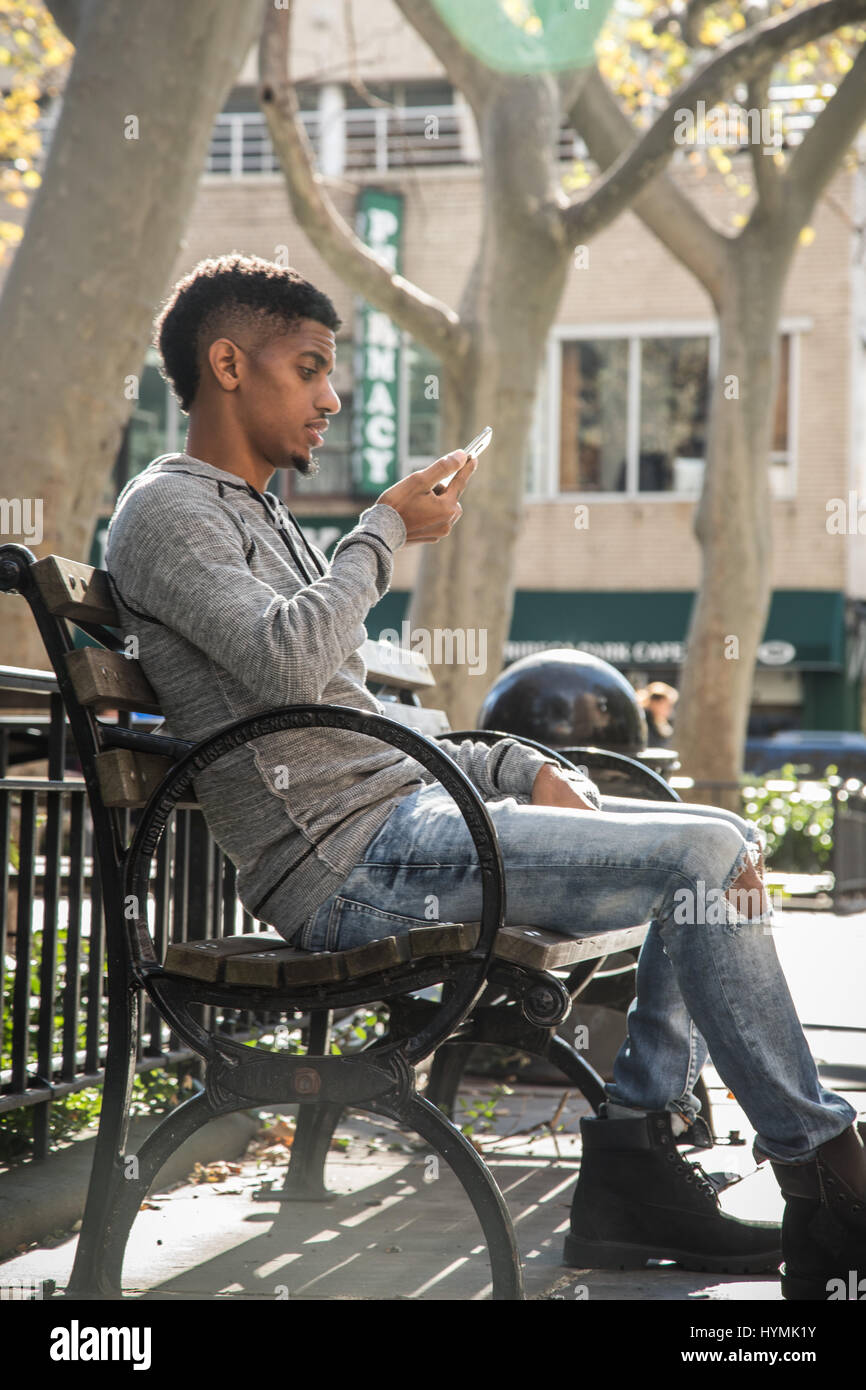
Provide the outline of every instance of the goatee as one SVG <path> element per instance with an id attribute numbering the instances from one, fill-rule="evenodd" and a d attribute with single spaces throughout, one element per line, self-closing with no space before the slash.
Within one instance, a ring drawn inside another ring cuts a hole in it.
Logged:
<path id="1" fill-rule="evenodd" d="M 298 453 L 290 455 L 290 464 L 303 476 L 315 476 L 319 470 L 319 464 L 317 460 L 311 456 L 306 456 Z"/>

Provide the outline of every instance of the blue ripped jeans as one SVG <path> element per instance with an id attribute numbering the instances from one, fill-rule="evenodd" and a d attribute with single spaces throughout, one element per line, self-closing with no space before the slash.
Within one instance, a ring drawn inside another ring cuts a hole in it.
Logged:
<path id="1" fill-rule="evenodd" d="M 612 1102 L 636 1109 L 678 1111 L 690 1119 L 700 1110 L 693 1088 L 708 1055 L 756 1130 L 755 1156 L 800 1163 L 853 1122 L 856 1113 L 845 1100 L 822 1087 L 777 957 L 772 934 L 772 910 L 749 921 L 753 908 L 728 903 L 724 896 L 760 845 L 760 830 L 730 811 L 699 805 L 603 796 L 601 813 L 523 804 L 511 797 L 486 804 L 497 834 L 505 870 L 508 924 L 539 926 L 577 937 L 650 922 L 637 965 L 637 997 L 629 1010 L 627 1035 L 606 1090 Z M 476 852 L 462 817 L 448 793 L 434 784 L 423 786 L 400 802 L 366 848 L 364 859 L 300 930 L 295 943 L 310 950 L 344 949 L 439 921 L 478 921 L 482 898 Z"/>

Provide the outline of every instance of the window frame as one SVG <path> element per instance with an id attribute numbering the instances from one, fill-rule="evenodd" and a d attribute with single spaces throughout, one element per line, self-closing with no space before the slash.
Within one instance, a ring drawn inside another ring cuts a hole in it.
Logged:
<path id="1" fill-rule="evenodd" d="M 651 338 L 706 337 L 709 341 L 709 370 L 712 381 L 718 369 L 719 328 L 716 319 L 656 319 L 554 325 L 548 339 L 546 367 L 547 391 L 546 408 L 548 447 L 534 470 L 538 490 L 527 494 L 527 501 L 608 502 L 697 502 L 699 494 L 691 491 L 641 491 L 636 486 L 639 474 L 640 408 L 640 341 Z M 602 339 L 626 339 L 628 367 L 626 439 L 627 443 L 626 476 L 627 485 L 624 491 L 561 491 L 559 486 L 561 434 L 562 346 L 564 342 Z M 787 427 L 788 449 L 784 456 L 772 451 L 769 458 L 772 496 L 787 499 L 796 496 L 798 476 L 798 429 L 800 386 L 800 337 L 814 326 L 810 317 L 781 317 L 777 332 L 790 338 Z"/>

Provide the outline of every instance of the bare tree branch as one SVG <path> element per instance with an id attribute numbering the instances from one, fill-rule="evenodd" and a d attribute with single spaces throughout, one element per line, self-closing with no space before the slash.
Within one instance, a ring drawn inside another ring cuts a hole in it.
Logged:
<path id="1" fill-rule="evenodd" d="M 349 81 L 355 92 L 372 107 L 393 109 L 394 103 L 381 98 L 372 93 L 360 74 L 358 62 L 357 40 L 354 22 L 353 0 L 343 0 L 342 6 L 344 31 L 346 39 L 349 69 Z"/>
<path id="2" fill-rule="evenodd" d="M 749 148 L 756 190 L 762 212 L 774 219 L 781 207 L 782 187 L 782 171 L 776 164 L 763 140 L 753 140 L 750 131 Z M 748 109 L 762 112 L 769 108 L 769 74 L 765 73 L 752 79 L 748 85 Z"/>
<path id="3" fill-rule="evenodd" d="M 686 0 L 681 19 L 681 32 L 686 43 L 691 47 L 696 47 L 699 43 L 699 35 L 704 11 L 712 5 L 712 0 Z"/>
<path id="4" fill-rule="evenodd" d="M 567 234 L 573 243 L 585 240 L 610 223 L 663 168 L 672 153 L 676 125 L 685 111 L 694 110 L 699 99 L 711 104 L 738 82 L 747 82 L 766 72 L 786 52 L 866 15 L 866 0 L 823 0 L 823 3 L 770 19 L 725 44 L 675 95 L 644 136 L 610 168 L 603 178 L 587 192 L 579 195 L 561 210 Z"/>
<path id="5" fill-rule="evenodd" d="M 789 160 L 784 179 L 785 201 L 785 215 L 792 229 L 797 231 L 807 223 L 817 198 L 830 179 L 851 142 L 866 119 L 866 44 L 863 45 L 850 69 Z"/>
<path id="6" fill-rule="evenodd" d="M 478 117 L 486 97 L 502 82 L 505 75 L 499 74 L 475 57 L 456 37 L 428 0 L 395 0 L 397 7 L 438 58 L 453 84 L 459 88 Z"/>
<path id="7" fill-rule="evenodd" d="M 289 74 L 289 38 L 292 12 L 291 5 L 286 9 L 267 8 L 260 46 L 260 100 L 284 175 L 295 216 L 319 253 L 353 289 L 379 308 L 441 358 L 463 354 L 468 349 L 468 335 L 461 332 L 458 314 L 401 276 L 397 275 L 358 238 L 335 207 L 315 169 L 311 148 L 299 119 L 297 99 Z"/>
<path id="8" fill-rule="evenodd" d="M 703 284 L 715 302 L 721 287 L 725 256 L 729 248 L 730 239 L 711 225 L 696 206 L 668 173 L 663 173 L 635 200 L 632 209 L 659 239 Z M 635 131 L 599 72 L 593 69 L 571 113 L 576 130 L 585 141 L 593 159 L 603 170 L 611 166 L 634 141 Z"/>

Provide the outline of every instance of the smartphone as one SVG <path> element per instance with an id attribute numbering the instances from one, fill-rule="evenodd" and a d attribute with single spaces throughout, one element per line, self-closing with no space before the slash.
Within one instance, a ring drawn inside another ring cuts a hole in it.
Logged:
<path id="1" fill-rule="evenodd" d="M 493 432 L 492 427 L 487 426 L 468 444 L 464 448 L 463 452 L 472 457 L 478 457 L 488 446 L 492 440 Z"/>
<path id="2" fill-rule="evenodd" d="M 477 458 L 489 445 L 493 436 L 492 427 L 487 426 L 468 444 L 464 447 L 463 452 L 470 457 Z M 435 491 L 444 490 L 450 483 L 456 474 L 452 474 L 437 485 Z"/>

